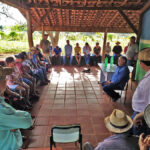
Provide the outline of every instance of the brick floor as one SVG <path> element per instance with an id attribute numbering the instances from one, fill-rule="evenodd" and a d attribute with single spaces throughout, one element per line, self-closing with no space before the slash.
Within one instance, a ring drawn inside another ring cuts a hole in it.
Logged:
<path id="1" fill-rule="evenodd" d="M 34 106 L 32 112 L 36 117 L 35 124 L 35 128 L 31 131 L 25 131 L 25 134 L 28 135 L 31 140 L 28 150 L 45 150 L 46 147 L 49 147 L 49 139 L 51 127 L 56 124 L 69 124 L 80 123 L 81 125 L 83 137 L 83 143 L 87 141 L 91 142 L 94 145 L 108 136 L 112 135 L 106 128 L 104 124 L 104 118 L 111 113 L 114 108 L 118 108 L 123 110 L 131 116 L 132 111 L 131 106 L 131 102 L 132 94 L 134 90 L 130 90 L 130 84 L 127 97 L 127 102 L 124 106 L 123 102 L 118 101 L 117 103 L 112 102 L 108 96 L 103 94 L 101 86 L 98 85 L 97 82 L 99 79 L 100 73 L 99 75 L 99 70 L 96 66 L 91 68 L 91 73 L 87 74 L 82 73 L 83 67 L 77 68 L 79 67 L 65 67 L 61 66 L 52 68 L 52 72 L 49 76 L 51 83 L 44 87 L 40 87 L 41 94 L 40 99 Z M 72 150 L 77 149 L 74 144 L 70 144 L 62 145 L 58 145 L 64 149 L 62 150 Z"/>

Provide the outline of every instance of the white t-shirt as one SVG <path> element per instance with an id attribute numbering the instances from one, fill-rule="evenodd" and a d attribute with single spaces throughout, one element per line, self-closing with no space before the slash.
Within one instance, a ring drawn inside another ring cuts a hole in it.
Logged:
<path id="1" fill-rule="evenodd" d="M 138 45 L 136 44 L 131 44 L 133 45 L 129 45 L 127 50 L 126 55 L 127 59 L 132 60 L 136 59 L 134 58 L 136 55 L 137 52 L 138 54 Z"/>

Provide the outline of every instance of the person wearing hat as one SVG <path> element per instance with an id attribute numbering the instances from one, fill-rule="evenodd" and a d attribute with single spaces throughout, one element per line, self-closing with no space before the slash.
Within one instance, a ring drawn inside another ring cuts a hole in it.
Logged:
<path id="1" fill-rule="evenodd" d="M 116 109 L 114 109 L 110 116 L 106 117 L 104 121 L 106 127 L 110 132 L 115 133 L 115 134 L 103 140 L 105 141 L 101 142 L 94 148 L 90 143 L 86 142 L 84 145 L 84 150 L 138 150 L 138 138 L 131 135 L 131 137 L 128 132 L 132 127 L 133 123 L 133 122 L 131 118 L 124 112 L 120 110 Z"/>
<path id="2" fill-rule="evenodd" d="M 117 41 L 115 47 L 114 45 L 113 50 L 114 56 L 115 56 L 119 57 L 122 51 L 122 46 L 121 48 L 120 43 L 121 42 Z"/>
<path id="3" fill-rule="evenodd" d="M 139 58 L 141 68 L 144 70 L 145 70 L 146 74 L 145 75 L 139 83 L 133 95 L 132 100 L 132 106 L 134 113 L 133 111 L 132 119 L 134 119 L 134 118 L 138 113 L 143 112 L 148 104 L 150 104 L 150 83 L 149 85 L 150 77 L 150 48 L 145 48 L 141 50 L 138 55 L 138 60 Z M 134 126 L 132 132 L 132 133 L 136 135 L 140 135 L 141 131 L 142 132 L 143 128 L 140 127 L 138 128 Z"/>
<path id="4" fill-rule="evenodd" d="M 19 129 L 25 129 L 29 128 L 32 124 L 32 119 L 29 113 L 28 112 L 16 110 L 8 104 L 6 103 L 3 95 L 6 88 L 6 80 L 5 82 L 6 75 L 8 75 L 12 74 L 12 68 L 4 67 L 0 66 L 0 150 L 18 150 L 21 148 L 22 144 L 22 137 L 21 133 Z"/>
<path id="5" fill-rule="evenodd" d="M 49 40 L 48 39 L 48 34 L 44 34 L 44 36 L 40 43 L 40 47 L 42 50 L 44 56 L 48 61 L 50 66 L 51 62 L 50 57 L 49 51 L 50 53 L 50 46 L 51 44 Z"/>

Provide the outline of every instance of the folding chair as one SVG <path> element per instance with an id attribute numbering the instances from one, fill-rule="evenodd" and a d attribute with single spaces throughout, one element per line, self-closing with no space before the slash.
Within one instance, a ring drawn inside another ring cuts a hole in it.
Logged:
<path id="1" fill-rule="evenodd" d="M 132 76 L 132 73 L 134 68 L 132 66 L 128 66 L 128 68 L 131 74 L 130 78 L 131 84 L 131 91 L 132 89 L 132 78 L 131 80 Z"/>
<path id="2" fill-rule="evenodd" d="M 71 143 L 75 142 L 76 147 L 77 146 L 77 142 L 79 142 L 80 146 L 80 150 L 82 150 L 82 139 L 81 128 L 79 124 L 76 124 L 72 125 L 57 125 L 53 127 L 52 127 L 51 131 L 50 142 L 50 150 L 52 150 L 53 145 L 55 147 L 56 147 L 56 143 Z"/>

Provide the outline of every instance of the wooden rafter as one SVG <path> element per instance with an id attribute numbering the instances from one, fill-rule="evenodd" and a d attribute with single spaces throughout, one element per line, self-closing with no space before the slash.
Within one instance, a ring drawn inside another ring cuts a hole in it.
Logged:
<path id="1" fill-rule="evenodd" d="M 119 12 L 126 21 L 127 23 L 131 28 L 134 32 L 134 33 L 138 34 L 138 30 L 136 28 L 132 23 L 126 14 L 120 9 L 118 9 Z"/>
<path id="2" fill-rule="evenodd" d="M 150 8 L 150 1 L 148 1 L 145 5 L 140 11 L 140 14 L 143 14 L 146 10 Z"/>
<path id="3" fill-rule="evenodd" d="M 29 7 L 23 2 L 25 1 L 19 0 L 0 0 L 0 2 L 2 2 L 13 7 L 24 10 L 25 11 L 29 9 Z"/>
<path id="4" fill-rule="evenodd" d="M 115 14 L 110 20 L 107 24 L 107 27 L 109 27 L 114 20 L 115 20 L 119 13 L 120 12 L 116 12 Z"/>

